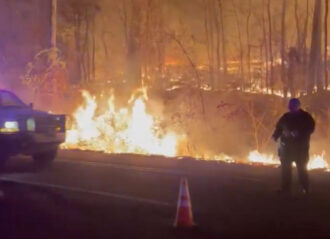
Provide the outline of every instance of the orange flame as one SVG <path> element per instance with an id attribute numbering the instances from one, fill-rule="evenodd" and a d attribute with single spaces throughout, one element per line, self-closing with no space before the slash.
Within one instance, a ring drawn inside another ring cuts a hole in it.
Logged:
<path id="1" fill-rule="evenodd" d="M 153 154 L 159 154 L 167 156 L 175 156 L 177 153 L 177 147 L 179 140 L 183 137 L 171 132 L 165 134 L 158 129 L 153 117 L 146 113 L 145 98 L 141 96 L 132 100 L 133 104 L 131 112 L 126 107 L 116 111 L 114 105 L 114 98 L 112 95 L 108 102 L 108 107 L 107 111 L 100 114 L 96 113 L 97 109 L 97 105 L 95 97 L 91 96 L 87 91 L 83 91 L 84 105 L 80 106 L 73 115 L 73 124 L 67 132 L 67 139 L 64 148 L 79 148 L 85 150 L 101 151 L 109 153 L 130 153 Z"/>
<path id="2" fill-rule="evenodd" d="M 106 111 L 100 111 L 95 97 L 86 91 L 81 92 L 84 100 L 82 105 L 76 110 L 72 116 L 73 119 L 72 124 L 67 132 L 67 138 L 65 143 L 62 147 L 66 149 L 79 149 L 84 150 L 99 151 L 107 153 L 123 153 L 154 154 L 168 156 L 180 156 L 179 149 L 186 140 L 186 136 L 172 132 L 166 132 L 158 126 L 153 116 L 147 113 L 146 107 L 146 103 L 148 99 L 146 89 L 141 89 L 138 94 L 134 93 L 129 101 L 131 108 L 122 108 L 116 111 L 115 104 L 115 99 L 113 95 L 109 97 Z M 262 154 L 256 150 L 250 152 L 247 158 L 249 163 L 261 165 L 280 165 L 279 160 L 274 155 L 268 154 Z M 318 155 L 313 155 L 308 165 L 308 170 L 319 169 L 324 169 L 329 170 L 330 168 L 325 158 L 325 153 Z M 230 163 L 236 163 L 235 159 L 230 156 L 224 154 L 214 155 L 203 154 L 202 156 L 198 155 L 187 155 L 198 159 L 222 161 Z"/>
<path id="3" fill-rule="evenodd" d="M 279 160 L 274 155 L 268 154 L 263 154 L 257 151 L 251 151 L 248 157 L 249 162 L 253 164 L 269 165 L 273 165 L 276 166 L 280 164 Z M 328 171 L 330 169 L 329 165 L 325 159 L 325 154 L 324 152 L 320 155 L 312 155 L 311 159 L 308 164 L 307 166 L 308 170 L 323 169 Z"/>

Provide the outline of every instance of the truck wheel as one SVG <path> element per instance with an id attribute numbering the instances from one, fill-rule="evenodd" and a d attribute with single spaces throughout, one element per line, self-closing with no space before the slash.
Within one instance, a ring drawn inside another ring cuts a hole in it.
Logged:
<path id="1" fill-rule="evenodd" d="M 7 151 L 1 148 L 0 151 L 0 171 L 4 170 L 6 164 L 9 158 L 9 155 Z"/>
<path id="2" fill-rule="evenodd" d="M 57 155 L 57 148 L 55 149 L 38 154 L 34 155 L 33 156 L 34 161 L 39 164 L 46 165 L 44 164 L 48 164 L 55 160 L 55 159 Z"/>
<path id="3" fill-rule="evenodd" d="M 0 171 L 3 171 L 5 168 L 7 162 L 9 158 L 9 156 L 7 155 L 1 155 L 0 164 Z"/>

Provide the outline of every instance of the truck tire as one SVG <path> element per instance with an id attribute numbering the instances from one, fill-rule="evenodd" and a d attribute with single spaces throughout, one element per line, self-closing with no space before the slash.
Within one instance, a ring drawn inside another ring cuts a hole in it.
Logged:
<path id="1" fill-rule="evenodd" d="M 0 162 L 0 171 L 3 171 L 5 168 L 7 162 L 9 158 L 9 156 L 8 155 L 4 155 L 4 154 L 0 156 L 1 157 Z"/>
<path id="2" fill-rule="evenodd" d="M 37 154 L 33 155 L 33 157 L 34 161 L 38 164 L 45 165 L 52 163 L 55 159 L 56 158 L 58 149 L 57 148 L 52 150 L 51 150 Z"/>
<path id="3" fill-rule="evenodd" d="M 3 171 L 7 162 L 9 158 L 9 153 L 7 152 L 8 151 L 2 148 L 0 148 L 0 171 Z"/>

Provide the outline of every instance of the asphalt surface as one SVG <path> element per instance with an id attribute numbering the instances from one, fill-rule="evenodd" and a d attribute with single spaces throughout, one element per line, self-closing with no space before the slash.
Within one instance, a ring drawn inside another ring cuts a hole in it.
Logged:
<path id="1" fill-rule="evenodd" d="M 94 152 L 62 151 L 51 167 L 41 168 L 27 158 L 19 157 L 11 160 L 0 176 L 0 188 L 4 193 L 0 200 L 0 238 L 32 238 L 36 239 L 71 238 L 185 238 L 329 238 L 330 234 L 329 220 L 330 216 L 330 173 L 319 171 L 311 172 L 312 191 L 309 196 L 300 195 L 296 186 L 292 197 L 284 197 L 277 194 L 279 169 L 270 167 L 229 164 L 219 162 L 199 161 L 187 158 L 179 159 L 172 159 L 156 156 L 124 155 L 106 155 Z M 173 229 L 180 180 L 183 176 L 188 179 L 194 217 L 197 227 L 190 229 Z"/>

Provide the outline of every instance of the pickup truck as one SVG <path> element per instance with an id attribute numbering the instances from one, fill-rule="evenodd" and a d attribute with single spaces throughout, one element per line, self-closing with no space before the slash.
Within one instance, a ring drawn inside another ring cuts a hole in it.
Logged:
<path id="1" fill-rule="evenodd" d="M 5 90 L 0 90 L 0 166 L 3 166 L 9 157 L 21 154 L 31 156 L 36 162 L 45 163 L 53 161 L 56 157 L 59 145 L 65 141 L 65 127 L 66 119 L 65 115 L 55 115 L 40 111 L 34 110 L 32 104 L 27 105 L 14 94 L 12 92 Z"/>

